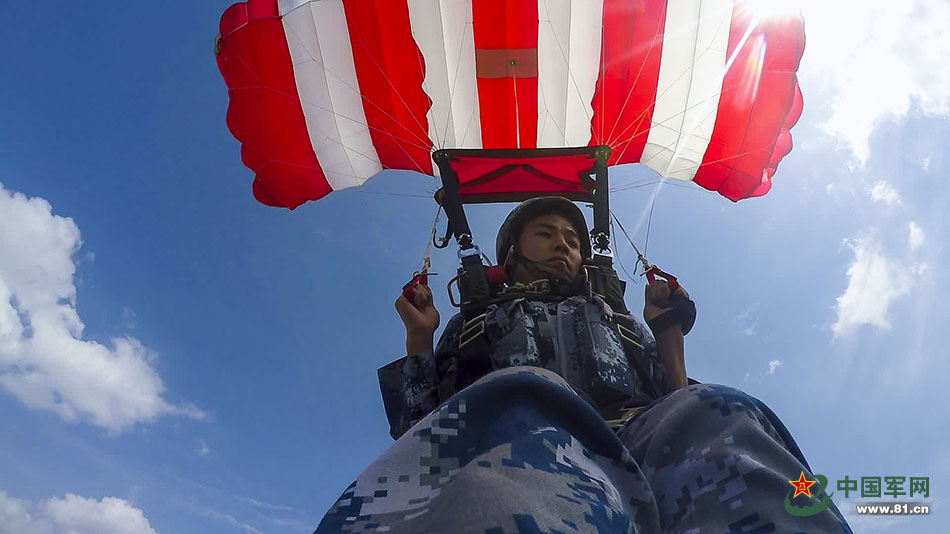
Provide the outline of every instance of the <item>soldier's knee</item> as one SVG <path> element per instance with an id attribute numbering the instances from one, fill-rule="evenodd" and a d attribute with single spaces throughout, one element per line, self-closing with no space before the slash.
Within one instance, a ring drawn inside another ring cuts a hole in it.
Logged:
<path id="1" fill-rule="evenodd" d="M 694 384 L 671 393 L 659 402 L 660 411 L 672 410 L 691 420 L 734 420 L 738 424 L 748 423 L 761 425 L 768 432 L 773 431 L 777 418 L 763 402 L 741 390 L 728 386 L 716 384 Z"/>
<path id="2" fill-rule="evenodd" d="M 804 463 L 804 458 L 793 438 L 778 416 L 762 401 L 743 391 L 729 386 L 710 384 L 689 386 L 690 394 L 695 396 L 701 410 L 705 410 L 707 415 L 713 414 L 722 418 L 734 426 L 745 427 L 756 432 L 761 432 L 784 444 L 789 451 Z"/>
<path id="3" fill-rule="evenodd" d="M 712 409 L 718 409 L 724 416 L 734 412 L 741 412 L 751 410 L 758 410 L 765 406 L 763 402 L 741 390 L 728 386 L 717 384 L 697 384 L 686 388 L 690 393 Z"/>

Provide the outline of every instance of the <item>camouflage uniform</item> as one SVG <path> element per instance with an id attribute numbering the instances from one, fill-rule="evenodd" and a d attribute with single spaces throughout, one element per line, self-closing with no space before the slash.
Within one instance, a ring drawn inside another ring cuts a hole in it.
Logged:
<path id="1" fill-rule="evenodd" d="M 726 386 L 695 384 L 668 394 L 638 410 L 633 418 L 616 430 L 607 425 L 601 400 L 617 405 L 617 393 L 601 394 L 585 388 L 606 387 L 625 392 L 627 404 L 642 397 L 642 385 L 614 350 L 621 345 L 610 333 L 602 302 L 575 297 L 556 303 L 514 301 L 490 308 L 485 330 L 489 343 L 492 368 L 470 385 L 460 369 L 458 353 L 459 318 L 450 321 L 436 351 L 402 358 L 380 370 L 380 382 L 395 442 L 350 485 L 320 523 L 315 533 L 362 532 L 417 533 L 642 533 L 681 532 L 685 533 L 852 532 L 834 505 L 811 517 L 795 517 L 783 509 L 790 481 L 811 473 L 800 451 L 778 418 L 760 401 Z M 641 326 L 653 379 L 666 381 L 651 339 Z M 541 329 L 552 329 L 559 338 L 549 343 Z"/>
<path id="2" fill-rule="evenodd" d="M 379 382 L 393 437 L 398 438 L 413 424 L 462 389 L 490 371 L 517 366 L 531 366 L 545 368 L 563 377 L 581 397 L 597 409 L 605 420 L 617 419 L 626 409 L 646 405 L 652 398 L 666 393 L 672 389 L 658 356 L 654 339 L 642 324 L 630 318 L 626 321 L 641 347 L 632 363 L 620 335 L 617 323 L 621 318 L 597 295 L 590 297 L 572 296 L 553 303 L 519 298 L 490 305 L 486 308 L 482 343 L 488 355 L 475 362 L 459 353 L 462 317 L 458 314 L 450 320 L 435 350 L 397 360 L 379 370 Z M 643 372 L 631 372 L 630 363 L 639 367 Z"/>

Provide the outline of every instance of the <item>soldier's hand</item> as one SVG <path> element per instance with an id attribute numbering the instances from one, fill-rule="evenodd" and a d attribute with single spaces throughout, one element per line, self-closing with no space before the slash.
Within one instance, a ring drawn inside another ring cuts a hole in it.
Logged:
<path id="1" fill-rule="evenodd" d="M 429 287 L 423 284 L 418 284 L 413 287 L 413 302 L 410 302 L 401 292 L 394 304 L 397 311 L 406 328 L 407 337 L 428 337 L 431 343 L 432 336 L 440 324 L 440 315 L 433 302 L 432 293 Z"/>
<path id="2" fill-rule="evenodd" d="M 671 293 L 667 281 L 657 280 L 658 281 L 648 283 L 645 287 L 645 303 L 643 313 L 644 320 L 649 322 L 664 312 L 668 310 L 667 301 L 672 294 L 677 294 L 689 299 L 689 296 L 685 289 L 680 285 L 675 292 Z"/>

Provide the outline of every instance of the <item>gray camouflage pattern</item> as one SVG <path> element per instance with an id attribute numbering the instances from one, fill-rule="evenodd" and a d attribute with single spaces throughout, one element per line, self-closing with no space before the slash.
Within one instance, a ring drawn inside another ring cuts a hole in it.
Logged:
<path id="1" fill-rule="evenodd" d="M 621 408 L 642 406 L 651 400 L 646 393 L 639 374 L 630 370 L 624 346 L 616 326 L 617 317 L 598 295 L 591 298 L 573 296 L 554 303 L 520 298 L 488 306 L 485 317 L 485 341 L 489 348 L 486 372 L 517 366 L 533 366 L 550 370 L 565 379 L 581 397 L 597 409 L 605 420 L 617 417 Z M 412 425 L 468 384 L 459 371 L 461 364 L 459 346 L 462 318 L 458 314 L 449 321 L 435 350 L 401 358 L 382 368 L 378 372 L 381 391 L 393 438 L 398 438 Z M 648 329 L 635 319 L 627 316 L 626 320 L 644 347 L 637 360 L 659 393 L 664 395 L 671 388 L 657 353 L 656 344 Z"/>
<path id="2" fill-rule="evenodd" d="M 716 385 L 694 385 L 673 392 L 643 408 L 616 433 L 564 378 L 545 368 L 521 366 L 494 371 L 447 399 L 405 433 L 349 486 L 319 524 L 315 533 L 564 533 L 822 533 L 851 531 L 834 504 L 817 515 L 796 518 L 784 509 L 784 498 L 801 471 L 814 478 L 800 451 L 778 418 L 763 403 L 733 388 Z"/>

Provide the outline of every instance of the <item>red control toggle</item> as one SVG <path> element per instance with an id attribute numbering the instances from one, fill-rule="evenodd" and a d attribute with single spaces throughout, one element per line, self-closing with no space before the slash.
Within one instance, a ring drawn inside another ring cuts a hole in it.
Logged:
<path id="1" fill-rule="evenodd" d="M 414 304 L 414 289 L 418 284 L 428 285 L 428 272 L 416 272 L 408 283 L 403 286 L 402 291 L 403 296 L 412 303 Z"/>
<path id="2" fill-rule="evenodd" d="M 680 287 L 676 277 L 661 270 L 656 266 L 652 265 L 644 273 L 649 281 L 650 283 L 655 282 L 657 276 L 666 281 L 669 287 L 671 296 Z"/>

